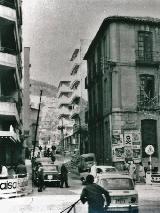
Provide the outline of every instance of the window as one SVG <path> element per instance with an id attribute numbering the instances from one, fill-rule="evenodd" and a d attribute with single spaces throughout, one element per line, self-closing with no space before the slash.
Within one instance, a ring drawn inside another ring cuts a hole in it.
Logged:
<path id="1" fill-rule="evenodd" d="M 144 61 L 152 61 L 152 42 L 153 44 L 152 37 L 152 33 L 147 31 L 142 31 L 138 32 L 138 59 Z"/>
<path id="2" fill-rule="evenodd" d="M 128 178 L 105 178 L 107 179 L 102 179 L 102 187 L 104 187 L 104 189 L 111 190 L 133 190 L 134 188 L 134 186 L 132 180 Z"/>
<path id="3" fill-rule="evenodd" d="M 154 97 L 154 76 L 152 75 L 140 75 L 140 101 L 144 102 L 143 101 L 147 102 L 145 101 L 149 100 L 148 101 Z"/>

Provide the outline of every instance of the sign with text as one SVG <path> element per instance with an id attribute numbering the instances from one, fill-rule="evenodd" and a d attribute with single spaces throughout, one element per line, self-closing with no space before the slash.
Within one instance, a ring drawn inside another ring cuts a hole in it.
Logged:
<path id="1" fill-rule="evenodd" d="M 17 192 L 18 180 L 16 179 L 1 179 L 0 182 L 0 194 L 9 193 L 13 193 Z"/>

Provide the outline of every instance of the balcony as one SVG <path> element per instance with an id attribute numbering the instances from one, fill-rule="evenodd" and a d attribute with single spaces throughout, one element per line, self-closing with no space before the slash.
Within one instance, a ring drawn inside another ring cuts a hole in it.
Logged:
<path id="1" fill-rule="evenodd" d="M 17 61 L 16 54 L 15 50 L 8 48 L 4 47 L 0 47 L 0 65 L 6 66 L 8 67 L 12 67 L 16 68 L 17 66 Z"/>
<path id="2" fill-rule="evenodd" d="M 71 115 L 71 119 L 72 119 L 77 115 L 80 113 L 80 106 L 76 106 L 73 110 L 72 108 Z"/>
<path id="3" fill-rule="evenodd" d="M 16 118 L 17 121 L 19 121 L 19 117 L 17 107 L 15 102 L 14 99 L 10 99 L 6 97 L 4 98 L 5 97 L 0 97 L 0 116 L 9 116 L 15 118 Z"/>
<path id="4" fill-rule="evenodd" d="M 8 24 L 7 21 L 8 20 L 16 22 L 16 11 L 13 7 L 14 4 L 7 2 L 9 1 L 4 1 L 0 0 L 0 23 Z M 10 4 L 10 8 L 9 6 Z"/>
<path id="5" fill-rule="evenodd" d="M 14 9 L 15 9 L 15 5 L 13 0 L 0 0 L 0 5 L 2 5 L 6 7 L 8 7 Z"/>
<path id="6" fill-rule="evenodd" d="M 158 97 L 154 96 L 156 97 L 150 98 L 146 97 L 142 98 L 141 99 L 139 95 L 137 98 L 138 98 L 137 106 L 137 110 L 140 111 L 160 111 L 160 103 L 158 99 Z"/>
<path id="7" fill-rule="evenodd" d="M 160 52 L 154 51 L 155 52 L 151 51 L 143 51 L 137 50 L 136 53 L 136 64 L 141 65 L 159 65 L 160 63 Z"/>
<path id="8" fill-rule="evenodd" d="M 80 99 L 81 95 L 81 93 L 80 88 L 76 89 L 75 89 L 72 94 L 70 98 L 70 103 L 76 102 L 76 101 Z"/>
<path id="9" fill-rule="evenodd" d="M 59 89 L 57 96 L 58 97 L 59 97 L 61 93 L 71 93 L 72 92 L 70 88 L 64 85 L 62 85 Z"/>
<path id="10" fill-rule="evenodd" d="M 68 116 L 69 116 L 71 112 L 67 107 L 61 107 L 63 108 L 59 108 L 59 116 L 57 117 Z"/>
<path id="11" fill-rule="evenodd" d="M 72 90 L 75 85 L 77 87 L 80 83 L 80 78 L 79 74 L 74 74 L 76 75 L 72 75 L 71 78 L 71 83 L 70 87 Z"/>
<path id="12" fill-rule="evenodd" d="M 63 104 L 68 105 L 69 104 L 70 98 L 66 97 L 61 97 L 60 99 L 59 97 L 58 103 L 58 107 L 61 107 L 59 106 Z"/>
<path id="13" fill-rule="evenodd" d="M 8 139 L 14 142 L 20 142 L 19 135 L 13 131 L 0 131 L 0 138 L 5 140 Z"/>

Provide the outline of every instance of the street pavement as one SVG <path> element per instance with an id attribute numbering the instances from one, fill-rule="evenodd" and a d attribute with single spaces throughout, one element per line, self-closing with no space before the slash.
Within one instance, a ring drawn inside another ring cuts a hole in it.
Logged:
<path id="1" fill-rule="evenodd" d="M 24 197 L 8 199 L 4 199 L 0 200 L 0 211 L 3 213 L 42 213 L 59 213 L 66 208 L 71 205 L 78 200 L 83 187 L 81 183 L 80 178 L 76 170 L 69 174 L 69 182 L 70 188 L 60 188 L 49 186 L 42 192 L 38 192 L 36 187 L 33 186 L 32 193 Z M 156 185 L 136 184 L 136 189 L 139 195 L 139 213 L 160 213 L 160 185 Z M 87 213 L 87 204 L 83 205 L 80 201 L 76 206 L 76 208 L 72 209 L 71 213 Z M 62 158 L 61 156 L 57 156 L 57 163 L 68 162 L 70 158 Z M 67 213 L 67 210 L 63 212 Z"/>
<path id="2" fill-rule="evenodd" d="M 78 175 L 73 174 L 69 173 L 69 180 L 70 188 L 66 188 L 48 187 L 42 192 L 38 192 L 36 186 L 33 190 L 33 193 L 25 197 L 0 200 L 0 206 L 1 212 L 6 213 L 42 213 L 40 212 L 47 213 L 59 213 L 67 207 L 77 201 L 81 192 L 83 186 L 82 186 Z M 160 213 L 160 185 L 157 186 L 153 185 L 137 184 L 136 186 L 139 196 L 139 201 L 140 209 L 139 213 Z M 71 213 L 87 213 L 87 205 L 84 205 L 79 202 L 76 206 L 75 212 L 72 209 Z M 67 211 L 63 212 L 67 213 Z"/>

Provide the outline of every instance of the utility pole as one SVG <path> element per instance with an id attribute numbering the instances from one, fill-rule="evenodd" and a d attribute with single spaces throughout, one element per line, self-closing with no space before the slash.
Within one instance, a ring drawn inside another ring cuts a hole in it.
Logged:
<path id="1" fill-rule="evenodd" d="M 38 111 L 36 125 L 35 133 L 34 142 L 33 153 L 33 157 L 34 159 L 35 151 L 36 143 L 37 133 L 39 120 L 40 110 L 41 104 L 42 90 L 40 90 L 40 99 Z"/>

